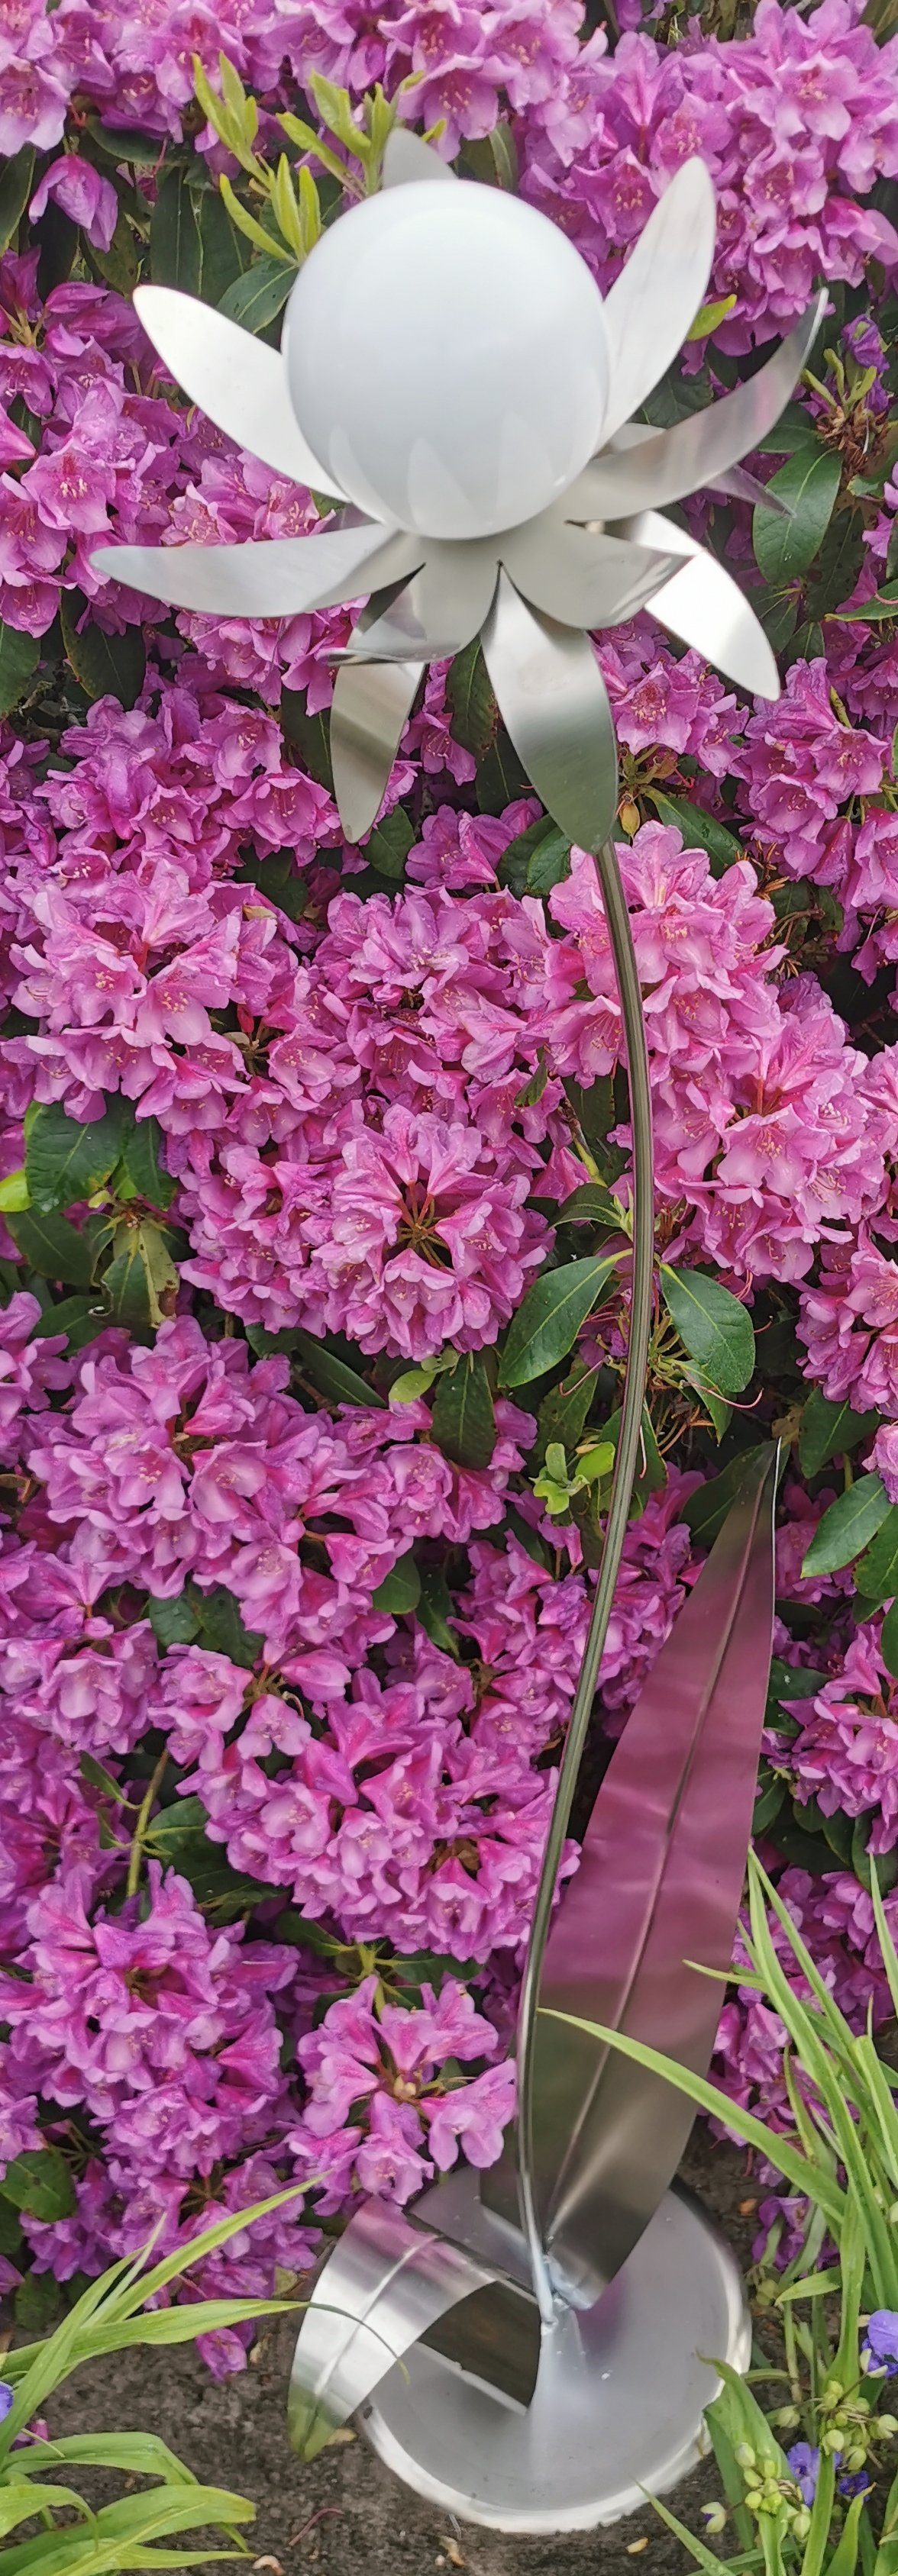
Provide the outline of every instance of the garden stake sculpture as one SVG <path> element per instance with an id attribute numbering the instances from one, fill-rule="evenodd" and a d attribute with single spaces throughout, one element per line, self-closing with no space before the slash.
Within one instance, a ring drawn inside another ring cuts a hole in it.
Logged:
<path id="1" fill-rule="evenodd" d="M 549 815 L 597 860 L 620 996 L 628 1062 L 633 1148 L 633 1252 L 629 1342 L 616 1466 L 590 1628 L 560 1771 L 522 1983 L 515 2138 L 492 2173 L 457 2172 L 405 2210 L 371 2199 L 354 2216 L 319 2278 L 296 2348 L 290 2438 L 308 2458 L 357 2407 L 379 2452 L 420 2492 L 476 2521 L 515 2531 L 557 2531 L 611 2520 L 667 2484 L 695 2457 L 718 2358 L 745 2360 L 745 2310 L 733 2260 L 699 2211 L 670 2186 L 692 2121 L 686 2098 L 581 2027 L 588 2021 L 651 2043 L 698 2073 L 708 2067 L 740 1898 L 768 1676 L 773 1604 L 774 1451 L 758 1455 L 617 1745 L 594 1807 L 577 1874 L 553 1916 L 558 1876 L 638 1470 L 653 1296 L 651 1093 L 640 985 L 612 833 L 618 798 L 614 725 L 589 634 L 645 608 L 750 693 L 778 695 L 776 663 L 755 614 L 721 563 L 659 511 L 700 487 L 778 507 L 740 462 L 772 429 L 808 358 L 826 294 L 747 384 L 665 431 L 633 422 L 691 328 L 710 278 L 716 224 L 711 179 L 698 159 L 678 171 L 604 301 L 572 244 L 528 204 L 456 176 L 416 137 L 398 128 L 386 147 L 383 191 L 339 218 L 312 252 L 290 296 L 281 355 L 194 299 L 151 285 L 134 298 L 153 344 L 191 399 L 255 456 L 337 506 L 337 524 L 311 536 L 234 545 L 102 548 L 94 566 L 174 605 L 220 615 L 287 616 L 367 595 L 337 672 L 330 723 L 335 796 L 349 840 L 371 828 L 427 661 L 457 653 L 478 634 L 504 724 Z"/>

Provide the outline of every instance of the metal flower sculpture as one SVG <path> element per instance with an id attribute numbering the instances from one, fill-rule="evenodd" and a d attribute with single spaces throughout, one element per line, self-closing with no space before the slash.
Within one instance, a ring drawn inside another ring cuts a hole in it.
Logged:
<path id="1" fill-rule="evenodd" d="M 775 698 L 780 688 L 773 653 L 754 612 L 723 565 L 659 511 L 702 486 L 762 503 L 768 496 L 738 462 L 772 427 L 801 374 L 821 316 L 822 298 L 747 384 L 665 431 L 632 420 L 670 365 L 702 304 L 715 248 L 715 196 L 705 164 L 693 158 L 673 178 L 604 302 L 579 254 L 560 231 L 520 199 L 457 178 L 419 138 L 397 129 L 386 147 L 383 191 L 340 218 L 312 253 L 292 290 L 280 355 L 215 311 L 176 291 L 147 285 L 134 298 L 149 337 L 183 389 L 225 431 L 278 472 L 335 501 L 340 523 L 308 536 L 228 545 L 100 548 L 95 569 L 176 606 L 223 616 L 285 617 L 369 595 L 336 679 L 330 729 L 336 799 L 347 837 L 356 841 L 373 825 L 425 663 L 457 653 L 478 634 L 507 731 L 547 810 L 576 843 L 594 851 L 612 827 L 618 798 L 611 708 L 588 633 L 622 623 L 647 605 L 677 639 L 698 649 L 744 690 Z"/>
<path id="2" fill-rule="evenodd" d="M 730 1961 L 750 1825 L 772 1638 L 774 1453 L 757 1453 L 700 1577 L 632 1713 L 597 1796 L 575 1881 L 553 1908 L 639 1462 L 653 1300 L 654 1229 L 650 1084 L 641 989 L 612 833 L 618 792 L 612 716 L 590 636 L 646 607 L 748 692 L 778 695 L 776 663 L 754 613 L 720 562 L 658 511 L 700 487 L 767 502 L 740 461 L 771 430 L 807 359 L 825 297 L 745 385 L 665 431 L 632 421 L 673 360 L 703 301 L 714 248 L 714 190 L 698 159 L 675 176 L 604 302 L 572 244 L 529 205 L 453 175 L 415 136 L 396 130 L 386 149 L 383 192 L 338 219 L 311 254 L 291 294 L 281 356 L 190 297 L 148 286 L 135 299 L 152 341 L 189 396 L 245 448 L 338 507 L 334 525 L 306 537 L 236 545 L 102 548 L 95 567 L 175 605 L 219 615 L 287 616 L 368 595 L 336 677 L 331 723 L 335 794 L 347 837 L 356 841 L 372 826 L 425 665 L 479 635 L 507 731 L 549 814 L 597 863 L 621 999 L 633 1144 L 631 1325 L 614 1478 L 585 1654 L 568 1727 L 523 1973 L 515 2134 L 491 2174 L 454 2173 L 405 2212 L 373 2198 L 358 2210 L 320 2275 L 296 2346 L 290 2436 L 307 2457 L 356 2409 L 380 2454 L 426 2496 L 479 2522 L 513 2531 L 556 2531 L 607 2522 L 672 2481 L 700 2447 L 703 2409 L 719 2384 L 710 2355 L 739 2364 L 748 2356 L 741 2286 L 731 2257 L 705 2219 L 671 2184 L 691 2122 L 683 2095 L 609 2046 L 608 2033 L 647 2043 L 701 2074 L 713 2049 L 719 1987 Z"/>

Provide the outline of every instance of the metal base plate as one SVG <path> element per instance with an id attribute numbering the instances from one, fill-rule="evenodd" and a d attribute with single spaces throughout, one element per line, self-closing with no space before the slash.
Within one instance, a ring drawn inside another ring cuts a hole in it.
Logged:
<path id="1" fill-rule="evenodd" d="M 536 2393 L 529 2410 L 513 2410 L 419 2343 L 380 2384 L 376 2400 L 360 2410 L 359 2423 L 381 2460 L 418 2494 L 467 2521 L 505 2533 L 550 2535 L 605 2526 L 642 2507 L 646 2492 L 665 2493 L 707 2450 L 702 2411 L 720 2388 L 716 2359 L 743 2370 L 748 2364 L 751 2334 L 740 2276 L 725 2241 L 690 2197 L 676 2189 L 667 2194 L 620 2274 L 595 2308 L 585 2313 L 565 2309 L 544 2336 Z M 432 2197 L 446 2231 L 482 2241 L 495 2223 L 481 2210 L 475 2174 L 453 2175 Z"/>

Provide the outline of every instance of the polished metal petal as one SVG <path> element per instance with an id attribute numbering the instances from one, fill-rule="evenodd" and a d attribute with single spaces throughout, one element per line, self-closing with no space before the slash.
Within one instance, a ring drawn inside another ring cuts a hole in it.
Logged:
<path id="1" fill-rule="evenodd" d="M 703 301 L 713 261 L 716 221 L 714 188 L 705 163 L 695 156 L 681 166 L 650 215 L 621 272 L 604 298 L 611 360 L 611 387 L 603 434 L 605 440 L 640 407 L 675 359 Z"/>
<path id="2" fill-rule="evenodd" d="M 446 2351 L 510 2404 L 524 2406 L 532 2395 L 539 2359 L 539 2318 L 533 2301 L 517 2283 L 389 2203 L 369 2199 L 349 2223 L 317 2281 L 295 2349 L 288 2404 L 288 2428 L 291 2444 L 303 2459 L 310 2460 L 371 2393 L 411 2345 L 422 2339 Z M 458 2309 L 453 2329 L 440 2336 L 441 2321 Z"/>
<path id="3" fill-rule="evenodd" d="M 220 546 L 189 543 L 173 547 L 101 546 L 90 558 L 95 571 L 178 607 L 223 616 L 273 618 L 302 613 L 354 598 L 414 570 L 420 557 L 421 541 L 369 521 L 361 527 L 333 530 L 304 537 L 263 540 Z"/>
<path id="4" fill-rule="evenodd" d="M 755 506 L 764 506 L 777 515 L 789 517 L 789 506 L 741 465 L 736 465 L 706 486 L 709 491 L 743 499 Z M 639 446 L 655 438 L 656 432 L 649 425 L 630 421 L 617 432 L 610 442 L 610 447 L 613 452 Z"/>
<path id="5" fill-rule="evenodd" d="M 289 399 L 286 370 L 280 354 L 207 303 L 167 286 L 144 284 L 135 289 L 133 304 L 152 344 L 180 387 L 216 426 L 277 473 L 323 494 L 346 498 L 330 474 L 320 466 L 298 426 Z"/>
<path id="6" fill-rule="evenodd" d="M 686 2068 L 705 2074 L 719 2021 L 721 1989 L 693 1964 L 725 1973 L 730 1964 L 750 1831 L 768 1683 L 774 1602 L 773 1511 L 777 1452 L 772 1448 L 746 1467 L 745 1485 L 636 1702 L 600 1788 L 577 1872 L 563 1897 L 550 1937 L 541 1985 L 535 2111 L 536 2170 L 550 2264 L 557 2288 L 576 2304 L 591 2305 L 625 2262 L 674 2175 L 695 2115 L 689 2099 L 590 2035 L 550 2016 L 570 2013 L 660 2048 Z"/>
<path id="7" fill-rule="evenodd" d="M 477 635 L 490 609 L 497 576 L 497 541 L 493 538 L 470 541 L 427 541 L 427 559 L 377 620 L 365 628 L 364 650 L 367 657 L 391 659 L 412 654 L 421 661 L 447 659 L 459 652 Z"/>
<path id="8" fill-rule="evenodd" d="M 624 523 L 622 532 L 634 540 L 650 544 L 667 543 L 671 552 L 683 556 L 682 566 L 649 601 L 650 612 L 681 641 L 693 647 L 745 692 L 775 701 L 782 689 L 775 656 L 753 607 L 724 565 L 687 533 L 652 511 Z"/>
<path id="9" fill-rule="evenodd" d="M 498 540 L 501 557 L 515 585 L 535 607 L 566 625 L 590 629 L 618 625 L 636 614 L 676 569 L 672 550 L 664 552 L 568 524 L 566 500 Z"/>
<path id="10" fill-rule="evenodd" d="M 337 669 L 330 718 L 330 743 L 335 800 L 346 839 L 353 843 L 360 841 L 374 824 L 424 669 L 422 660 L 367 661 L 357 658 L 344 660 Z M 364 646 L 366 611 L 356 627 L 353 642 Z"/>
<path id="11" fill-rule="evenodd" d="M 595 850 L 612 829 L 617 806 L 617 771 L 614 729 L 604 682 L 587 636 L 532 611 L 504 572 L 500 572 L 495 598 L 483 632 L 483 652 L 500 711 L 516 751 L 548 813 L 570 839 L 583 848 Z"/>
<path id="12" fill-rule="evenodd" d="M 383 160 L 381 185 L 387 187 L 423 181 L 456 180 L 456 174 L 448 163 L 419 136 L 406 127 L 397 124 L 393 129 L 386 143 Z"/>
<path id="13" fill-rule="evenodd" d="M 616 520 L 647 508 L 657 509 L 711 485 L 757 447 L 759 440 L 772 430 L 800 378 L 829 299 L 824 289 L 792 332 L 757 373 L 719 401 L 630 448 L 603 452 L 587 466 L 567 496 L 569 516 Z"/>

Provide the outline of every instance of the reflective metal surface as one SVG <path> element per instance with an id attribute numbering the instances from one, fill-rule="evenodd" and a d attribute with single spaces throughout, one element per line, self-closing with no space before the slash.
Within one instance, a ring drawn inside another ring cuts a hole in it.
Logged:
<path id="1" fill-rule="evenodd" d="M 415 660 L 375 662 L 353 660 L 342 663 L 336 673 L 330 720 L 330 741 L 335 798 L 344 832 L 350 842 L 359 842 L 374 824 L 425 665 Z M 363 618 L 354 631 L 361 640 L 365 631 Z"/>
<path id="2" fill-rule="evenodd" d="M 302 537 L 252 541 L 212 547 L 193 543 L 168 547 L 121 546 L 99 548 L 91 559 L 97 571 L 176 606 L 224 616 L 281 617 L 335 604 L 412 572 L 421 558 L 421 540 L 371 522 Z"/>
<path id="3" fill-rule="evenodd" d="M 682 2093 L 591 2037 L 550 2016 L 571 2012 L 655 2045 L 694 2073 L 707 2072 L 720 2014 L 722 1989 L 698 1968 L 729 1969 L 743 1884 L 768 1684 L 773 1622 L 775 1453 L 748 1476 L 744 1498 L 732 1509 L 627 1721 L 598 1795 L 578 1868 L 552 1926 L 540 1988 L 534 2073 L 536 2183 L 553 2281 L 576 2304 L 590 2304 L 627 2259 L 676 2170 L 694 2119 L 694 2107 Z"/>
<path id="4" fill-rule="evenodd" d="M 527 2413 L 513 2411 L 420 2345 L 407 2351 L 405 2365 L 381 2379 L 375 2400 L 360 2411 L 359 2424 L 385 2464 L 429 2502 L 479 2526 L 515 2534 L 550 2534 L 597 2528 L 640 2509 L 648 2493 L 664 2494 L 707 2448 L 701 2413 L 720 2388 L 715 2359 L 742 2370 L 749 2365 L 751 2334 L 737 2270 L 727 2247 L 693 2202 L 677 2193 L 666 2196 L 612 2289 L 588 2315 L 559 2305 L 543 2338 L 535 2395 Z M 476 2222 L 471 2173 L 453 2174 L 420 2204 L 422 2212 L 445 2236 L 472 2235 L 481 2260 L 505 2237 L 487 2216 Z"/>
<path id="5" fill-rule="evenodd" d="M 655 512 L 644 512 L 622 525 L 630 535 L 651 544 L 662 532 L 670 550 L 683 556 L 683 565 L 648 602 L 652 614 L 683 642 L 694 647 L 743 690 L 770 699 L 777 699 L 780 687 L 778 669 L 769 641 L 751 604 L 724 565 L 681 530 Z"/>
<path id="6" fill-rule="evenodd" d="M 482 2361 L 495 2396 L 522 2409 L 533 2395 L 539 2356 L 539 2319 L 531 2293 L 506 2273 L 501 2249 L 482 2260 L 386 2202 L 367 2200 L 357 2212 L 332 2252 L 312 2294 L 296 2346 L 288 2402 L 288 2428 L 291 2444 L 304 2460 L 311 2459 L 415 2342 L 436 2332 L 447 2312 L 466 2302 L 465 2351 L 474 2372 Z"/>
<path id="7" fill-rule="evenodd" d="M 546 2158 L 552 2180 L 566 2154 L 566 2134 L 552 2127 L 548 2141 L 541 2093 L 544 2022 L 539 2019 L 558 1871 L 594 1704 L 597 1678 L 613 1603 L 641 1450 L 643 1408 L 654 1295 L 654 1203 L 651 1088 L 641 988 L 628 910 L 614 844 L 602 843 L 597 861 L 625 1033 L 632 1142 L 633 1265 L 625 1383 L 611 1497 L 586 1646 L 571 1711 L 537 1892 L 522 1982 L 517 2031 L 518 2115 L 499 2163 L 482 2176 L 482 2192 L 489 2206 L 510 2220 L 518 2210 L 542 2315 L 551 2316 L 554 2288 L 546 2247 Z"/>
<path id="8" fill-rule="evenodd" d="M 566 625 L 590 629 L 610 627 L 626 621 L 646 605 L 674 567 L 675 548 L 663 547 L 659 550 L 570 524 L 567 499 L 497 542 L 501 559 L 516 587 L 534 607 Z"/>
<path id="9" fill-rule="evenodd" d="M 366 628 L 364 649 L 367 655 L 387 659 L 413 653 L 420 661 L 448 658 L 460 651 L 478 634 L 490 607 L 497 576 L 496 543 L 492 540 L 442 542 L 429 540 L 426 561 L 394 599 L 391 606 Z M 420 552 L 421 539 L 414 541 Z"/>
<path id="10" fill-rule="evenodd" d="M 824 289 L 792 332 L 757 373 L 720 400 L 633 447 L 602 453 L 586 467 L 567 497 L 571 513 L 614 521 L 642 510 L 660 508 L 714 482 L 757 446 L 760 439 L 772 430 L 801 376 L 829 299 Z"/>
<path id="11" fill-rule="evenodd" d="M 605 299 L 605 318 L 611 357 L 611 394 L 603 429 L 603 443 L 638 410 L 673 362 L 703 302 L 712 267 L 716 225 L 714 188 L 707 167 L 695 156 L 681 166 L 654 209 Z"/>
<path id="12" fill-rule="evenodd" d="M 151 343 L 182 390 L 220 429 L 278 473 L 315 491 L 341 499 L 345 497 L 320 466 L 297 424 L 289 398 L 286 375 L 279 352 L 199 299 L 165 286 L 148 284 L 136 288 L 133 301 Z"/>
<path id="13" fill-rule="evenodd" d="M 616 745 L 607 692 L 588 637 L 534 613 L 502 571 L 482 639 L 487 668 L 509 736 L 548 813 L 573 842 L 594 851 L 612 829 L 617 807 Z"/>
<path id="14" fill-rule="evenodd" d="M 387 140 L 382 167 L 382 187 L 390 187 L 428 180 L 443 180 L 456 183 L 456 174 L 448 163 L 409 128 L 396 125 Z"/>

